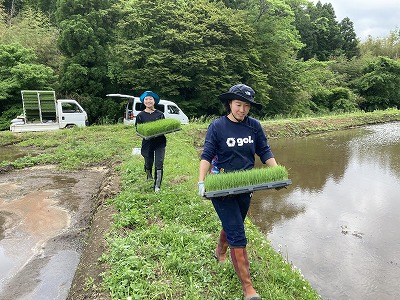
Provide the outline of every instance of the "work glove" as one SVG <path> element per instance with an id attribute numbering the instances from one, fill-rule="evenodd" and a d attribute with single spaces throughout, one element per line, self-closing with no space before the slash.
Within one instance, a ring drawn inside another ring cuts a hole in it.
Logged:
<path id="1" fill-rule="evenodd" d="M 199 183 L 198 181 L 198 194 L 200 197 L 204 197 L 205 193 L 204 181 L 200 181 Z"/>

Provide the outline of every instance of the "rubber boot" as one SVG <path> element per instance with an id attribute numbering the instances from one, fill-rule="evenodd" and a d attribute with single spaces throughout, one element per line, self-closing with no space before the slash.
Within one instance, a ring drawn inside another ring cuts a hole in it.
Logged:
<path id="1" fill-rule="evenodd" d="M 160 170 L 156 170 L 155 175 L 154 187 L 154 191 L 157 192 L 160 190 L 163 174 L 163 170 L 162 169 Z"/>
<path id="2" fill-rule="evenodd" d="M 256 292 L 252 285 L 249 268 L 249 263 L 246 248 L 231 248 L 230 251 L 231 258 L 237 275 L 240 280 L 242 287 L 244 295 L 244 300 L 261 300 L 261 298 Z"/>
<path id="3" fill-rule="evenodd" d="M 227 255 L 228 243 L 226 238 L 226 234 L 223 228 L 220 233 L 220 235 L 217 247 L 215 250 L 215 255 L 214 255 L 218 262 L 223 263 L 225 262 Z"/>
<path id="4" fill-rule="evenodd" d="M 147 180 L 153 180 L 152 171 L 151 169 L 145 169 L 147 177 Z"/>

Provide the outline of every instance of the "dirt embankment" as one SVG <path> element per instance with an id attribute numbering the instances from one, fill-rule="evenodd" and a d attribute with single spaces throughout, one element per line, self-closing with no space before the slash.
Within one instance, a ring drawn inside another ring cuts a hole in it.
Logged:
<path id="1" fill-rule="evenodd" d="M 58 172 L 54 166 L 40 166 L 18 170 L 9 170 L 0 174 L 0 249 L 3 254 L 0 257 L 5 266 L 0 272 L 0 299 L 110 299 L 108 293 L 101 292 L 99 287 L 101 280 L 100 274 L 104 270 L 98 259 L 104 251 L 106 246 L 104 237 L 112 223 L 113 207 L 106 205 L 106 200 L 120 192 L 120 180 L 113 167 L 98 167 L 72 172 Z"/>
<path id="2" fill-rule="evenodd" d="M 106 300 L 111 299 L 108 292 L 102 291 L 100 287 L 102 280 L 100 274 L 105 271 L 105 266 L 100 263 L 99 259 L 106 248 L 105 234 L 109 231 L 112 222 L 112 218 L 115 212 L 113 206 L 107 205 L 106 201 L 120 192 L 120 178 L 112 169 L 104 180 L 96 199 L 89 233 L 86 246 L 83 252 L 68 295 L 68 300 L 77 300 L 88 299 Z"/>

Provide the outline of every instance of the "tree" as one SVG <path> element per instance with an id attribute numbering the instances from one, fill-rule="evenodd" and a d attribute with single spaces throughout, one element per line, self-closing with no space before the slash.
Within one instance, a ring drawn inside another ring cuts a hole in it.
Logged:
<path id="1" fill-rule="evenodd" d="M 345 56 L 349 59 L 356 57 L 360 55 L 359 42 L 359 41 L 356 36 L 354 29 L 353 22 L 347 17 L 346 16 L 339 24 L 340 32 L 342 39 L 342 49 L 344 53 Z"/>
<path id="2" fill-rule="evenodd" d="M 86 99 L 86 104 L 90 107 L 100 106 L 100 104 L 96 105 L 106 93 L 110 83 L 107 74 L 107 46 L 112 43 L 113 39 L 112 33 L 115 20 L 113 5 L 116 1 L 102 0 L 58 0 L 57 5 L 56 17 L 60 27 L 60 31 L 59 45 L 60 49 L 66 58 L 62 67 L 60 82 L 60 92 L 67 94 L 77 94 L 84 99 Z M 88 109 L 89 121 L 93 123 L 100 118 L 97 108 L 92 110 Z M 91 105 L 92 100 L 95 104 Z"/>
<path id="3" fill-rule="evenodd" d="M 400 56 L 400 28 L 395 30 L 390 32 L 390 33 L 387 37 L 374 39 L 370 35 L 367 40 L 360 45 L 362 55 L 369 54 L 376 56 L 386 56 L 392 59 L 398 59 Z"/>
<path id="4" fill-rule="evenodd" d="M 23 5 L 23 0 L 4 0 L 3 3 L 3 5 L 0 5 L 0 7 L 4 7 L 4 9 L 6 13 L 6 23 L 10 25 L 13 18 L 18 15 L 19 11 L 22 9 Z"/>
<path id="5" fill-rule="evenodd" d="M 0 123 L 0 131 L 8 128 L 10 121 L 10 110 L 14 115 L 17 110 L 21 111 L 22 107 L 20 92 L 21 89 L 49 89 L 54 83 L 54 75 L 53 70 L 49 67 L 36 63 L 36 56 L 33 50 L 25 48 L 19 44 L 0 44 Z"/>
<path id="6" fill-rule="evenodd" d="M 256 47 L 262 63 L 260 66 L 262 73 L 268 76 L 262 84 L 255 85 L 258 99 L 261 99 L 265 106 L 262 113 L 269 115 L 286 114 L 290 112 L 292 107 L 297 100 L 300 92 L 297 75 L 294 71 L 296 53 L 303 45 L 300 41 L 300 37 L 294 25 L 294 14 L 286 1 L 274 0 L 276 1 L 249 1 L 251 5 L 248 21 L 256 29 L 257 43 Z"/>
<path id="7" fill-rule="evenodd" d="M 3 24 L 0 27 L 0 43 L 7 44 L 18 43 L 24 47 L 29 48 L 34 50 L 37 57 L 37 62 L 51 67 L 55 70 L 58 70 L 60 66 L 60 61 L 62 60 L 61 53 L 58 48 L 57 41 L 59 33 L 57 28 L 51 25 L 49 18 L 45 16 L 42 12 L 29 8 L 25 8 L 16 16 L 12 20 L 10 24 Z"/>
<path id="8" fill-rule="evenodd" d="M 195 116 L 219 114 L 221 105 L 217 98 L 218 94 L 228 89 L 230 85 L 241 82 L 256 85 L 265 82 L 266 77 L 262 72 L 260 58 L 255 45 L 255 33 L 251 25 L 246 23 L 246 12 L 229 9 L 219 2 L 210 2 L 206 0 L 190 1 L 155 1 L 135 0 L 129 2 L 129 6 L 123 7 L 120 12 L 123 16 L 117 25 L 118 42 L 110 49 L 109 62 L 109 74 L 112 82 L 122 90 L 138 95 L 145 90 L 151 89 L 157 91 L 162 97 L 172 99 L 185 109 L 189 109 Z"/>
<path id="9" fill-rule="evenodd" d="M 329 3 L 323 4 L 319 1 L 314 5 L 310 2 L 306 3 L 295 1 L 290 1 L 291 6 L 295 13 L 296 19 L 295 23 L 301 37 L 301 40 L 306 46 L 298 52 L 298 57 L 307 60 L 314 57 L 322 61 L 326 61 L 333 57 L 339 56 L 343 54 L 350 58 L 358 55 L 358 40 L 353 28 L 353 24 L 349 18 L 344 18 L 339 24 L 336 20 L 335 12 L 333 6 Z"/>
<path id="10" fill-rule="evenodd" d="M 365 68 L 361 77 L 359 77 L 352 81 L 352 85 L 365 100 L 361 105 L 361 108 L 367 111 L 372 111 L 378 109 L 383 109 L 397 107 L 395 108 L 400 108 L 400 62 L 383 56 L 380 56 L 369 62 Z"/>

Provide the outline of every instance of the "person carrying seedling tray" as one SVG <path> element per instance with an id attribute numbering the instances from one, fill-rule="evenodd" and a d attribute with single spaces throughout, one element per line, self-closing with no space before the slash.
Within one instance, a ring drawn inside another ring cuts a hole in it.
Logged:
<path id="1" fill-rule="evenodd" d="M 147 180 L 153 180 L 152 172 L 153 164 L 155 165 L 154 176 L 154 191 L 156 192 L 160 191 L 163 174 L 163 167 L 165 155 L 166 143 L 166 139 L 165 135 L 159 135 L 155 137 L 148 139 L 143 138 L 141 150 L 141 154 L 144 158 L 144 169 L 147 176 Z M 138 124 L 157 121 L 157 120 L 166 119 L 163 113 L 155 108 L 155 105 L 159 103 L 160 97 L 155 93 L 151 91 L 146 91 L 140 96 L 140 100 L 146 108 L 136 116 L 135 124 L 136 128 Z"/>
<path id="2" fill-rule="evenodd" d="M 248 116 L 251 106 L 260 109 L 262 105 L 254 101 L 255 91 L 250 87 L 243 84 L 238 84 L 231 87 L 228 92 L 221 94 L 219 97 L 228 114 L 217 119 L 210 124 L 207 131 L 199 168 L 199 174 L 198 191 L 200 196 L 205 197 L 204 179 L 212 165 L 211 173 L 229 172 L 253 169 L 255 161 L 255 153 L 259 156 L 262 162 L 271 168 L 278 165 L 271 150 L 266 137 L 259 121 Z M 237 275 L 241 283 L 245 300 L 256 300 L 261 299 L 253 287 L 250 276 L 249 267 L 249 262 L 246 249 L 247 242 L 244 225 L 244 221 L 247 215 L 250 204 L 252 193 L 248 192 L 221 197 L 215 197 L 211 199 L 215 210 L 223 225 L 215 251 L 215 257 L 219 263 L 223 263 L 227 256 L 228 246 L 230 250 L 230 257 Z"/>

